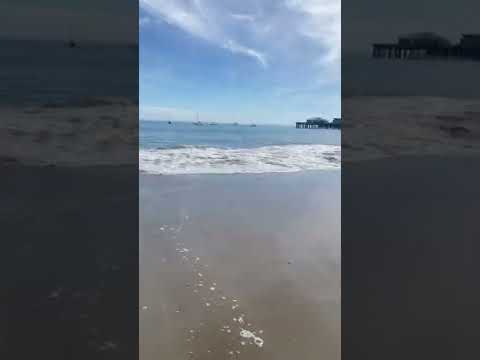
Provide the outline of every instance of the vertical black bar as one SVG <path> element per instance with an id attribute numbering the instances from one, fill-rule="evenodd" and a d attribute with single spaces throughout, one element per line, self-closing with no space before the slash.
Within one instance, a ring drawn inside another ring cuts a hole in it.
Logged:
<path id="1" fill-rule="evenodd" d="M 342 2 L 342 109 L 345 126 L 342 132 L 342 351 L 343 359 L 461 359 L 478 357 L 478 304 L 480 300 L 480 288 L 476 279 L 479 269 L 475 256 L 480 249 L 477 240 L 480 234 L 476 214 L 480 211 L 478 161 L 480 93 L 478 86 L 479 64 L 474 54 L 480 49 L 480 27 L 471 14 L 478 11 L 478 4 L 468 1 L 443 4 L 433 1 L 404 1 L 395 3 L 370 0 L 360 4 L 353 1 Z M 385 48 L 408 53 L 403 57 L 381 56 Z"/>
<path id="2" fill-rule="evenodd" d="M 2 243 L 2 275 L 0 343 L 2 358 L 9 359 L 138 359 L 138 3 L 134 1 L 101 1 L 29 2 L 8 1 L 0 6 L 0 195 L 1 202 L 0 224 Z"/>

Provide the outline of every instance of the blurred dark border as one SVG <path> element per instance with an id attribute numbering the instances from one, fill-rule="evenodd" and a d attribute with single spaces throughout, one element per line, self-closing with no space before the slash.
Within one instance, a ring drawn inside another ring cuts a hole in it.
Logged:
<path id="1" fill-rule="evenodd" d="M 342 1 L 342 320 L 342 359 L 465 359 L 478 357 L 478 330 L 480 291 L 476 278 L 480 267 L 474 256 L 480 251 L 478 221 L 480 172 L 477 165 L 480 159 L 480 90 L 477 83 L 480 78 L 480 27 L 476 18 L 480 6 L 478 2 L 463 0 L 444 4 L 430 0 L 418 1 L 387 2 L 368 0 L 361 3 Z"/>
<path id="2" fill-rule="evenodd" d="M 5 359 L 138 359 L 138 86 L 138 2 L 128 0 L 72 1 L 64 3 L 52 0 L 39 2 L 7 1 L 0 6 L 0 143 L 0 182 L 3 284 L 0 339 L 1 357 Z"/>

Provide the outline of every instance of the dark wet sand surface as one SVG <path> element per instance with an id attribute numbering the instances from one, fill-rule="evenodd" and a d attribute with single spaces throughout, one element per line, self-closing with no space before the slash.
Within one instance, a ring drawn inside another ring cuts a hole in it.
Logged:
<path id="1" fill-rule="evenodd" d="M 211 359 L 303 359 L 340 359 L 340 170 L 291 174 L 215 176 L 162 176 L 140 175 L 140 354 L 142 360 Z"/>

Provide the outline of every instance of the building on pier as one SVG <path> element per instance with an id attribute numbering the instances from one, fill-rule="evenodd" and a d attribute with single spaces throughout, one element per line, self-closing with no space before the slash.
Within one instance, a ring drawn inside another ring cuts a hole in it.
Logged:
<path id="1" fill-rule="evenodd" d="M 400 59 L 444 58 L 459 58 L 480 59 L 480 34 L 463 34 L 459 42 L 453 45 L 446 39 L 433 33 L 417 33 L 399 37 L 397 43 L 377 43 L 373 44 L 372 55 L 375 58 Z"/>
<path id="2" fill-rule="evenodd" d="M 331 121 L 331 122 L 325 119 L 318 117 L 316 118 L 307 119 L 305 122 L 297 122 L 296 124 L 296 128 L 309 129 L 331 128 L 338 129 L 340 128 L 340 118 L 336 118 Z"/>

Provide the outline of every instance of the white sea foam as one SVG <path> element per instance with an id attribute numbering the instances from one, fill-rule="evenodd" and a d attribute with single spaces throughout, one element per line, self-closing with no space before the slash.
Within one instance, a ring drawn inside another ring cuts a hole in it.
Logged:
<path id="1" fill-rule="evenodd" d="M 263 339 L 257 336 L 252 332 L 248 330 L 244 329 L 241 329 L 240 334 L 241 337 L 243 338 L 252 339 L 256 346 L 257 345 L 259 347 L 263 347 L 264 341 Z"/>
<path id="2" fill-rule="evenodd" d="M 147 173 L 168 175 L 181 174 L 223 174 L 293 172 L 308 170 L 336 169 L 340 167 L 341 157 L 341 146 L 329 145 L 283 145 L 281 146 L 267 146 L 255 148 L 229 149 L 210 147 L 186 146 L 169 149 L 140 149 L 139 162 L 140 170 Z"/>

